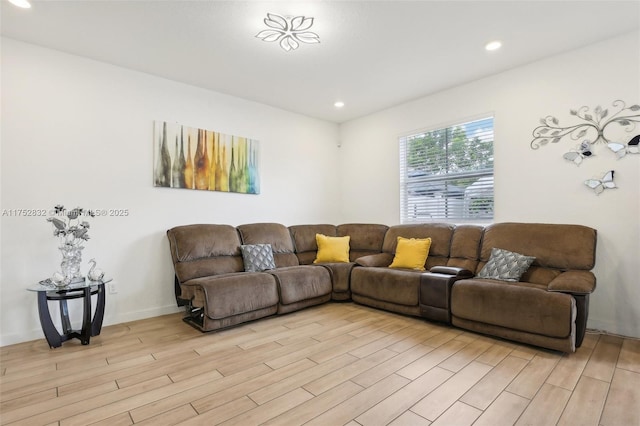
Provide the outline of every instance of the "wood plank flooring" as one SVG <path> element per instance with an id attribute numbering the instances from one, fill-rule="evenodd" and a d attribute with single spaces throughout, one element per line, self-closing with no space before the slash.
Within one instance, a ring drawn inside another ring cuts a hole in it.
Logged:
<path id="1" fill-rule="evenodd" d="M 74 339 L 51 351 L 44 339 L 0 348 L 0 424 L 24 425 L 262 425 L 457 425 L 571 425 L 640 426 L 640 340 L 588 333 L 579 351 L 569 355 L 496 339 L 411 317 L 402 316 L 349 303 L 328 304 L 281 316 L 264 319 L 220 332 L 203 334 L 183 322 L 180 313 L 107 327 L 85 347 Z"/>

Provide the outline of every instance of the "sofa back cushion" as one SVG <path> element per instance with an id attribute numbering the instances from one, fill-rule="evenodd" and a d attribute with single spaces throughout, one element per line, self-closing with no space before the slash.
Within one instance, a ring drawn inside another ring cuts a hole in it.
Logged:
<path id="1" fill-rule="evenodd" d="M 431 244 L 427 260 L 424 266 L 427 270 L 434 266 L 447 265 L 450 254 L 450 250 L 452 237 L 455 226 L 451 224 L 435 223 L 427 224 L 410 224 L 398 225 L 390 227 L 386 233 L 383 244 L 382 251 L 394 255 L 396 250 L 398 236 L 406 238 L 417 238 L 422 239 L 427 238 L 431 238 Z"/>
<path id="2" fill-rule="evenodd" d="M 318 249 L 316 239 L 316 234 L 320 234 L 332 237 L 336 236 L 336 226 L 327 224 L 312 224 L 308 225 L 298 225 L 290 226 L 289 230 L 294 243 L 295 251 L 300 264 L 305 265 L 312 264 L 316 258 Z"/>
<path id="3" fill-rule="evenodd" d="M 380 224 L 367 224 L 353 223 L 351 224 L 343 224 L 337 226 L 337 236 L 350 236 L 350 260 L 353 261 L 360 257 L 381 252 L 386 232 L 390 227 Z"/>
<path id="4" fill-rule="evenodd" d="M 275 223 L 256 223 L 241 225 L 237 227 L 242 244 L 270 244 L 272 247 L 276 267 L 294 266 L 299 265 L 298 259 L 294 253 L 294 248 L 292 239 L 288 228 L 281 224 Z"/>
<path id="5" fill-rule="evenodd" d="M 240 250 L 240 240 L 237 230 L 233 227 L 228 225 L 206 224 L 195 224 L 175 227 L 167 231 L 174 268 L 179 282 L 183 283 L 191 279 L 233 272 L 243 271 L 244 267 Z"/>
<path id="6" fill-rule="evenodd" d="M 476 270 L 479 260 L 480 248 L 484 227 L 477 225 L 457 225 L 453 232 L 450 251 L 450 257 L 446 266 L 458 267 L 467 269 L 473 272 Z"/>
<path id="7" fill-rule="evenodd" d="M 595 229 L 580 225 L 524 223 L 507 223 L 491 224 L 485 228 L 481 245 L 480 258 L 476 273 L 482 268 L 489 258 L 493 247 L 500 248 L 537 258 L 533 264 L 520 280 L 524 281 L 546 284 L 559 274 L 559 270 L 589 270 L 594 268 L 597 236 Z"/>

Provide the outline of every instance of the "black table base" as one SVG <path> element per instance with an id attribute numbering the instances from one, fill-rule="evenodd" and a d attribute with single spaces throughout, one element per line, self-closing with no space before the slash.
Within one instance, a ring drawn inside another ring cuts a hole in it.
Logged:
<path id="1" fill-rule="evenodd" d="M 90 338 L 100 334 L 104 315 L 105 301 L 105 290 L 104 283 L 100 283 L 95 287 L 87 287 L 78 289 L 43 291 L 38 292 L 38 307 L 40 322 L 47 341 L 51 349 L 60 347 L 62 343 L 73 338 L 78 338 L 84 346 L 90 343 Z M 67 300 L 77 299 L 83 298 L 83 321 L 81 330 L 73 330 L 69 318 Z M 48 301 L 59 301 L 62 327 L 62 333 L 59 333 L 52 320 L 48 305 Z M 91 295 L 97 295 L 96 309 L 92 320 L 91 315 Z"/>

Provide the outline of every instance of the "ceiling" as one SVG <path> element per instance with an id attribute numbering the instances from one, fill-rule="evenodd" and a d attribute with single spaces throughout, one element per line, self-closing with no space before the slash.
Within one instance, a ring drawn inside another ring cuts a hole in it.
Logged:
<path id="1" fill-rule="evenodd" d="M 1 31 L 4 36 L 86 57 L 250 100 L 321 119 L 340 123 L 546 57 L 640 29 L 640 1 L 557 1 L 456 1 L 236 1 L 134 0 L 32 1 L 32 9 L 19 9 L 1 0 Z M 313 31 L 320 36 L 320 44 L 301 44 L 297 50 L 286 52 L 277 43 L 266 43 L 253 36 L 267 28 L 263 21 L 268 12 L 289 16 L 314 17 Z M 484 44 L 495 39 L 503 40 L 503 48 L 493 52 L 484 51 Z M 346 104 L 341 110 L 332 106 L 338 99 Z"/>

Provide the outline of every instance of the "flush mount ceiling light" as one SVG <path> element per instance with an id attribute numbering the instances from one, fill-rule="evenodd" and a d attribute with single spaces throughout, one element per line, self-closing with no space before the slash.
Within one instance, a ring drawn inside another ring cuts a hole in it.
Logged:
<path id="1" fill-rule="evenodd" d="M 289 51 L 297 49 L 300 42 L 305 43 L 320 43 L 319 36 L 313 32 L 307 31 L 313 24 L 315 18 L 300 16 L 292 17 L 288 16 L 287 17 L 272 13 L 267 13 L 267 17 L 263 21 L 270 29 L 264 30 L 254 36 L 266 42 L 271 42 L 278 41 L 282 49 Z"/>
<path id="2" fill-rule="evenodd" d="M 485 45 L 485 49 L 488 51 L 494 51 L 500 49 L 502 45 L 501 41 L 497 40 L 496 41 L 492 41 L 488 43 Z"/>
<path id="3" fill-rule="evenodd" d="M 336 101 L 334 104 L 334 106 L 337 108 L 341 108 L 345 106 L 344 102 L 340 101 Z"/>

